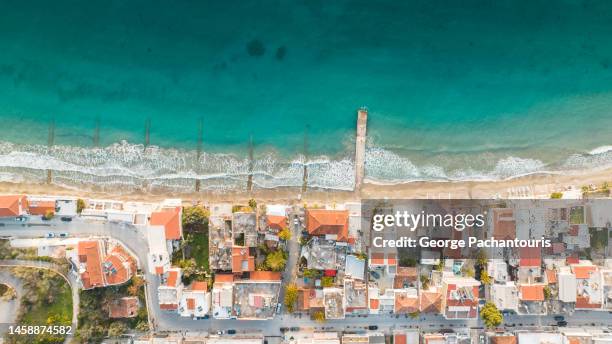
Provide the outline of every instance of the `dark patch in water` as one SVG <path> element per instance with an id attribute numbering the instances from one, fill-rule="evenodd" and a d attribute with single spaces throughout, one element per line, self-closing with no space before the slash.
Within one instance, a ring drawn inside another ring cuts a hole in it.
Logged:
<path id="1" fill-rule="evenodd" d="M 285 46 L 281 46 L 277 48 L 276 53 L 275 55 L 277 60 L 282 61 L 286 55 L 286 48 Z"/>
<path id="2" fill-rule="evenodd" d="M 610 65 L 610 60 L 606 58 L 607 59 L 602 60 L 600 63 L 600 64 L 604 69 L 608 69 Z"/>
<path id="3" fill-rule="evenodd" d="M 258 39 L 254 39 L 249 42 L 246 47 L 247 49 L 248 54 L 253 57 L 260 57 L 264 55 L 265 53 L 265 47 L 263 43 L 259 40 Z"/>

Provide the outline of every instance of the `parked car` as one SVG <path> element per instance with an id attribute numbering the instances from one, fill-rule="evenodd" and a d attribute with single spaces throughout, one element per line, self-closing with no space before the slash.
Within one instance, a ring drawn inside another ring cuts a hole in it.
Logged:
<path id="1" fill-rule="evenodd" d="M 292 327 L 289 329 L 293 332 L 296 332 L 300 330 L 300 327 Z"/>
<path id="2" fill-rule="evenodd" d="M 560 321 L 564 321 L 564 319 L 565 321 L 564 316 L 558 315 L 556 316 L 554 316 L 554 320 L 558 322 Z"/>
<path id="3" fill-rule="evenodd" d="M 378 326 L 376 325 L 369 325 L 368 328 L 368 330 L 377 330 L 378 328 Z"/>
<path id="4" fill-rule="evenodd" d="M 557 322 L 557 326 L 562 327 L 563 327 L 567 326 L 568 322 L 567 324 L 567 321 L 562 320 L 564 321 L 559 321 Z"/>
<path id="5" fill-rule="evenodd" d="M 286 327 L 280 327 L 280 332 L 283 333 L 287 331 L 289 329 Z"/>
<path id="6" fill-rule="evenodd" d="M 46 234 L 45 237 L 48 238 L 53 238 L 55 237 L 55 233 L 50 232 Z"/>
<path id="7" fill-rule="evenodd" d="M 63 232 L 64 233 L 60 233 L 59 236 L 61 238 L 67 238 L 69 235 L 69 233 Z"/>
<path id="8" fill-rule="evenodd" d="M 65 216 L 60 218 L 62 220 L 60 221 L 66 222 L 70 222 L 72 221 L 72 217 L 69 217 Z"/>
<path id="9" fill-rule="evenodd" d="M 276 313 L 279 314 L 281 313 L 281 310 L 282 304 L 280 303 L 277 304 Z"/>
<path id="10" fill-rule="evenodd" d="M 230 335 L 236 334 L 236 330 L 234 329 L 229 329 L 225 332 Z"/>
<path id="11" fill-rule="evenodd" d="M 19 222 L 23 222 L 27 221 L 27 217 L 25 216 L 19 216 L 15 218 L 15 221 Z"/>

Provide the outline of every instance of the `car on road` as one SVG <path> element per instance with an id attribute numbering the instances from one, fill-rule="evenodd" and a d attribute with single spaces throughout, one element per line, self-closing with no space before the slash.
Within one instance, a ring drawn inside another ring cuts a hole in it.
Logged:
<path id="1" fill-rule="evenodd" d="M 568 322 L 567 324 L 567 321 L 562 320 L 564 321 L 559 321 L 557 322 L 557 326 L 562 327 L 563 327 L 567 326 Z"/>
<path id="2" fill-rule="evenodd" d="M 564 321 L 564 319 L 565 321 L 564 316 L 558 315 L 556 317 L 555 315 L 553 319 L 558 322 L 560 321 Z"/>
<path id="3" fill-rule="evenodd" d="M 72 221 L 72 217 L 64 216 L 65 217 L 61 217 L 60 220 L 64 222 L 70 222 Z"/>
<path id="4" fill-rule="evenodd" d="M 236 330 L 234 329 L 229 329 L 225 332 L 230 335 L 236 334 Z"/>
<path id="5" fill-rule="evenodd" d="M 46 234 L 45 237 L 48 238 L 53 238 L 55 237 L 55 233 L 50 232 Z"/>
<path id="6" fill-rule="evenodd" d="M 17 216 L 15 219 L 15 221 L 20 222 L 25 222 L 27 221 L 27 217 L 25 216 Z"/>
<path id="7" fill-rule="evenodd" d="M 368 328 L 368 330 L 377 330 L 378 328 L 378 326 L 376 325 L 369 325 Z"/>
<path id="8" fill-rule="evenodd" d="M 215 333 L 217 333 L 217 335 L 223 335 L 224 333 L 224 331 L 223 330 L 219 330 Z"/>
<path id="9" fill-rule="evenodd" d="M 277 304 L 276 313 L 279 314 L 281 313 L 281 310 L 282 304 L 280 303 Z"/>
<path id="10" fill-rule="evenodd" d="M 300 331 L 300 327 L 292 327 L 291 326 L 290 331 L 295 332 L 296 332 Z"/>
<path id="11" fill-rule="evenodd" d="M 280 327 L 280 329 L 279 329 L 281 333 L 283 333 L 287 331 L 289 329 L 286 327 Z"/>
<path id="12" fill-rule="evenodd" d="M 64 233 L 60 233 L 59 236 L 61 238 L 67 238 L 69 235 L 69 233 L 63 232 Z"/>

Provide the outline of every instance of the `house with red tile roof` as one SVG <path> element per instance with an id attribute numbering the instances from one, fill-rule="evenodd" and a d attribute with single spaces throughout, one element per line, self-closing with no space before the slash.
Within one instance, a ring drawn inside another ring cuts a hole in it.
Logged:
<path id="1" fill-rule="evenodd" d="M 178 310 L 179 315 L 186 317 L 204 317 L 209 313 L 211 304 L 211 294 L 208 290 L 208 286 L 206 282 L 195 281 L 188 287 L 183 289 Z"/>
<path id="2" fill-rule="evenodd" d="M 114 285 L 119 285 L 128 282 L 135 274 L 137 270 L 137 262 L 135 258 L 128 253 L 124 247 L 117 243 L 98 239 L 96 240 L 82 240 L 77 243 L 76 257 L 68 256 L 78 267 L 80 279 L 83 289 L 89 289 Z M 73 254 L 69 251 L 68 255 Z"/>
<path id="3" fill-rule="evenodd" d="M 591 261 L 580 261 L 579 264 L 574 264 L 570 266 L 572 272 L 575 276 L 576 280 L 576 297 L 575 310 L 602 310 L 604 296 L 603 294 L 604 286 L 602 274 L 598 266 L 592 264 Z"/>
<path id="4" fill-rule="evenodd" d="M 544 305 L 545 297 L 544 289 L 546 285 L 542 284 L 535 284 L 533 285 L 521 285 L 519 288 L 519 298 L 520 302 L 517 313 L 521 314 L 538 315 L 546 314 L 546 309 Z"/>
<path id="5" fill-rule="evenodd" d="M 32 197 L 28 197 L 28 202 L 29 210 L 28 210 L 31 215 L 38 215 L 42 216 L 47 214 L 49 212 L 55 214 L 56 210 L 56 201 L 53 199 L 38 198 Z"/>
<path id="6" fill-rule="evenodd" d="M 28 204 L 26 195 L 0 195 L 0 217 L 15 217 L 27 214 L 28 208 Z"/>
<path id="7" fill-rule="evenodd" d="M 183 285 L 181 281 L 182 275 L 181 269 L 177 267 L 172 267 L 165 272 L 162 277 L 162 284 L 158 288 L 158 294 L 159 306 L 161 310 L 172 311 L 177 311 L 179 307 L 179 303 L 181 299 L 183 290 Z"/>
<path id="8" fill-rule="evenodd" d="M 140 305 L 138 298 L 134 296 L 132 297 L 124 297 L 112 300 L 109 305 L 109 318 L 132 318 L 137 316 Z"/>
<path id="9" fill-rule="evenodd" d="M 448 277 L 442 280 L 442 290 L 443 294 L 442 301 L 442 313 L 446 319 L 475 319 L 478 315 L 478 310 L 479 290 L 480 282 L 471 277 Z"/>
<path id="10" fill-rule="evenodd" d="M 512 240 L 516 238 L 516 221 L 514 217 L 514 213 L 513 209 L 509 208 L 496 208 L 491 211 L 492 216 L 493 238 L 500 240 Z"/>
<path id="11" fill-rule="evenodd" d="M 171 208 L 165 208 L 159 211 L 152 212 L 150 217 L 149 224 L 152 227 L 156 227 L 158 226 L 164 228 L 165 236 L 166 240 L 180 240 L 183 234 L 182 227 L 181 216 L 182 218 L 182 207 L 175 207 Z"/>
<path id="12" fill-rule="evenodd" d="M 288 228 L 287 219 L 287 217 L 285 216 L 271 215 L 267 215 L 266 218 L 267 228 L 277 232 L 283 230 L 284 228 Z"/>
<path id="13" fill-rule="evenodd" d="M 349 214 L 349 210 L 307 209 L 306 208 L 305 219 L 305 223 L 306 229 L 311 236 L 324 236 L 326 239 L 347 242 L 348 240 Z"/>
<path id="14" fill-rule="evenodd" d="M 394 290 L 395 298 L 394 309 L 393 314 L 408 314 L 418 312 L 420 308 L 419 297 L 417 289 L 413 288 L 407 289 L 398 289 Z"/>
<path id="15" fill-rule="evenodd" d="M 232 272 L 235 274 L 242 274 L 242 273 L 255 271 L 255 256 L 251 255 L 249 247 L 239 246 L 232 246 Z"/>
<path id="16" fill-rule="evenodd" d="M 421 313 L 440 314 L 442 313 L 442 291 L 437 288 L 431 288 L 428 290 L 421 290 L 419 296 L 419 307 Z"/>

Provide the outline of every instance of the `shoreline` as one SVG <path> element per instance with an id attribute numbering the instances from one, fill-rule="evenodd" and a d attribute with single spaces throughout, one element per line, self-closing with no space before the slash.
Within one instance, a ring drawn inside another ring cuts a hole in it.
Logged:
<path id="1" fill-rule="evenodd" d="M 282 202 L 291 204 L 304 203 L 328 203 L 354 201 L 362 199 L 389 198 L 410 198 L 414 199 L 443 198 L 465 199 L 470 198 L 513 198 L 511 193 L 513 189 L 527 190 L 530 198 L 547 198 L 553 192 L 565 191 L 571 188 L 579 190 L 582 185 L 600 185 L 605 182 L 612 182 L 612 168 L 590 170 L 564 174 L 563 173 L 551 174 L 536 173 L 499 181 L 419 181 L 390 184 L 377 183 L 366 178 L 360 192 L 313 188 L 302 194 L 300 187 L 281 187 L 270 189 L 255 189 L 251 192 L 227 191 L 228 192 L 215 191 L 187 192 L 167 190 L 120 192 L 104 191 L 94 188 L 87 190 L 76 187 L 66 187 L 52 184 L 0 182 L 0 194 L 13 193 L 39 195 L 59 195 L 128 201 L 158 201 L 168 198 L 182 198 L 186 203 L 233 202 L 244 202 L 251 198 L 267 203 Z"/>

